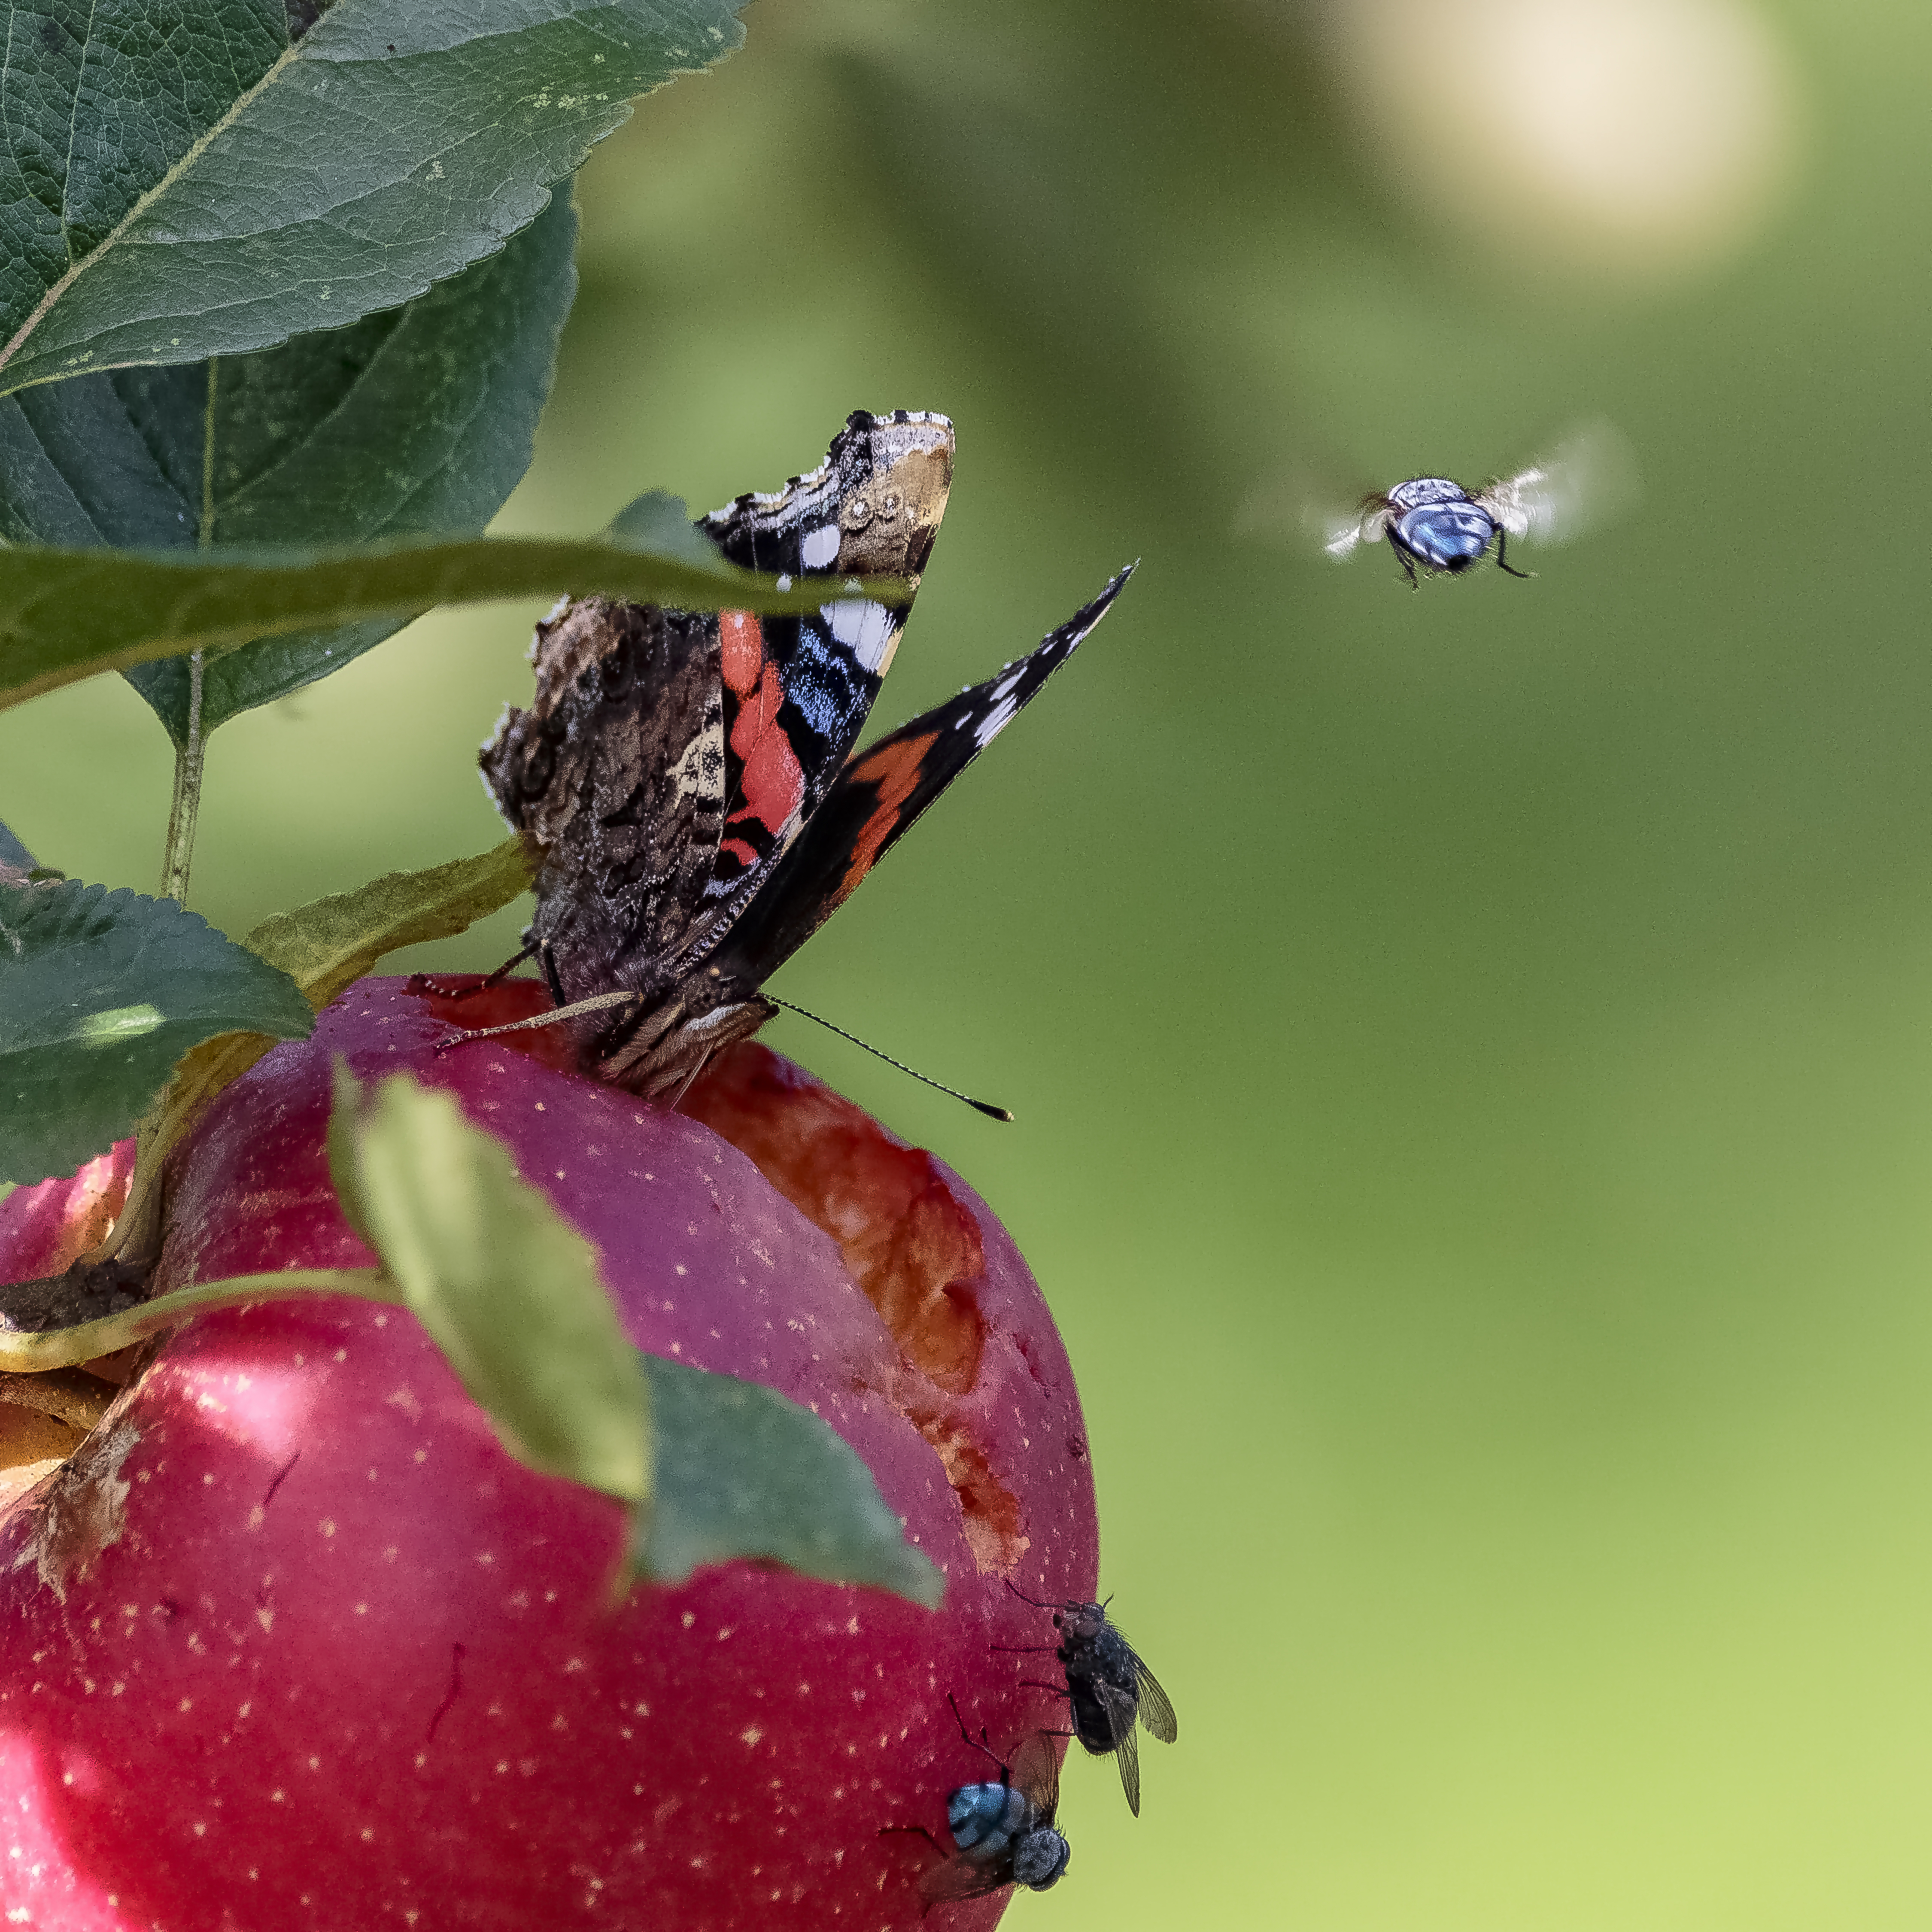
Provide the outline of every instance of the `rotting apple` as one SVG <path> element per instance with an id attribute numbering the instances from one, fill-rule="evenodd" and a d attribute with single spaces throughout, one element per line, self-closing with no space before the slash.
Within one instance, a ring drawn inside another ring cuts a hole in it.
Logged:
<path id="1" fill-rule="evenodd" d="M 1094 1594 L 1098 1538 L 1084 1430 L 1070 1371 L 1047 1308 L 1012 1240 L 957 1177 L 763 1047 L 736 1048 L 673 1114 L 564 1071 L 561 1031 L 541 1029 L 433 1052 L 449 1027 L 518 1018 L 548 1004 L 531 982 L 508 982 L 457 1008 L 398 980 L 363 981 L 322 1016 L 312 1040 L 280 1046 L 220 1096 L 175 1162 L 158 1289 L 270 1268 L 368 1265 L 331 1189 L 323 1146 L 332 1054 L 367 1081 L 401 1067 L 453 1094 L 589 1240 L 632 1337 L 646 1349 L 766 1383 L 820 1412 L 852 1444 L 947 1582 L 941 1610 L 742 1562 L 613 1597 L 626 1521 L 618 1503 L 513 1461 L 411 1316 L 332 1297 L 202 1316 L 173 1334 L 75 1454 L 0 1520 L 0 1904 L 10 1922 L 74 1932 L 316 1928 L 910 1928 L 926 1845 L 883 1828 L 922 1825 L 943 1841 L 946 1793 L 985 1774 L 946 1707 L 948 1691 L 998 1746 L 1064 1722 L 1064 1707 L 993 1644 L 1032 1640 L 1006 1585 L 1055 1599 Z M 0 1204 L 0 1262 L 44 1253 L 62 1198 L 55 1183 Z M 951 1909 L 960 1927 L 990 1927 L 1005 1894 Z"/>

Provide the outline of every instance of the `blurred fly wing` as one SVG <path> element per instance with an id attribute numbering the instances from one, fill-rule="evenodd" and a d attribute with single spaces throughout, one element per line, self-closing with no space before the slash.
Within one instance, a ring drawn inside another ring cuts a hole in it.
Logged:
<path id="1" fill-rule="evenodd" d="M 1044 1732 L 1036 1731 L 1029 1735 L 1017 1748 L 1010 1773 L 1012 1783 L 1036 1808 L 1045 1822 L 1052 1823 L 1056 1814 L 1059 1790 L 1059 1762 L 1050 1737 Z"/>
<path id="2" fill-rule="evenodd" d="M 1136 1653 L 1134 1656 L 1139 1720 L 1158 1741 L 1172 1744 L 1178 1738 L 1178 1720 L 1172 1704 L 1159 1682 Z"/>
<path id="3" fill-rule="evenodd" d="M 1631 446 L 1619 430 L 1606 421 L 1585 424 L 1565 436 L 1547 457 L 1510 477 L 1494 480 L 1473 494 L 1473 499 L 1511 536 L 1546 542 L 1566 542 L 1615 519 L 1633 506 L 1639 493 L 1638 468 Z"/>
<path id="4" fill-rule="evenodd" d="M 1140 1811 L 1140 1780 L 1136 1729 L 1136 1706 L 1132 1694 L 1105 1682 L 1096 1684 L 1095 1689 L 1106 1715 L 1117 1765 L 1130 1813 L 1137 1818 Z"/>
<path id="5" fill-rule="evenodd" d="M 1234 520 L 1238 533 L 1302 549 L 1319 550 L 1336 562 L 1344 562 L 1360 544 L 1380 541 L 1390 520 L 1387 498 L 1378 494 L 1351 499 L 1346 486 L 1336 488 L 1332 468 L 1296 461 L 1256 487 L 1240 507 Z"/>
<path id="6" fill-rule="evenodd" d="M 1010 1860 L 1004 1858 L 982 1863 L 960 1856 L 956 1856 L 927 1869 L 920 1876 L 918 1889 L 926 1905 L 962 1901 L 981 1897 L 1010 1886 L 1014 1882 L 1010 1869 Z"/>
<path id="7" fill-rule="evenodd" d="M 1390 518 L 1390 507 L 1385 497 L 1372 494 L 1351 509 L 1331 504 L 1310 501 L 1303 506 L 1303 528 L 1330 558 L 1337 562 L 1345 562 L 1360 544 L 1377 543 L 1386 533 Z"/>

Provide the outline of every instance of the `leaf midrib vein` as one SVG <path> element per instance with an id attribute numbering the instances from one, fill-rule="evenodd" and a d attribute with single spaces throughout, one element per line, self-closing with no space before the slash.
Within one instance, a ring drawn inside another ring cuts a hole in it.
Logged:
<path id="1" fill-rule="evenodd" d="M 193 142 L 178 160 L 135 201 L 102 242 L 82 260 L 74 263 L 52 285 L 0 352 L 0 373 L 11 363 L 56 304 L 88 268 L 106 259 L 134 223 L 187 172 L 197 163 L 206 150 L 266 91 L 278 82 L 284 70 L 301 56 L 299 48 L 292 45 L 275 59 L 255 86 L 236 98 L 228 110 Z"/>

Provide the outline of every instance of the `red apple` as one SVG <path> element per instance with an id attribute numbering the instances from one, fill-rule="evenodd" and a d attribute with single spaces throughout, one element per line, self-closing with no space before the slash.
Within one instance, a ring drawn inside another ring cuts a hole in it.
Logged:
<path id="1" fill-rule="evenodd" d="M 160 1289 L 268 1268 L 369 1265 L 330 1188 L 323 1143 L 334 1054 L 368 1082 L 402 1067 L 452 1093 L 596 1248 L 628 1334 L 647 1350 L 766 1383 L 818 1412 L 854 1446 L 947 1582 L 942 1610 L 741 1562 L 612 1600 L 626 1520 L 618 1503 L 514 1462 L 409 1315 L 346 1299 L 314 1298 L 200 1317 L 176 1333 L 70 1461 L 0 1518 L 0 1904 L 9 1921 L 74 1932 L 315 1928 L 911 1928 L 928 1846 L 884 1827 L 922 1825 L 944 1843 L 946 1792 L 986 1773 L 952 1723 L 946 1694 L 1000 1747 L 1064 1721 L 1064 1702 L 1024 1683 L 1052 1663 L 992 1651 L 1051 1637 L 1005 1586 L 1056 1600 L 1094 1594 L 1098 1551 L 1091 1477 L 1072 1376 L 1044 1301 L 1012 1241 L 958 1178 L 773 1054 L 741 1046 L 672 1114 L 564 1071 L 558 1033 L 530 1033 L 430 1052 L 453 1016 L 448 1003 L 380 979 L 363 982 L 224 1094 L 175 1164 Z M 0 1265 L 43 1254 L 62 1183 L 0 1205 Z M 463 1024 L 500 1021 L 546 1004 L 540 989 L 518 982 L 458 1009 Z M 1003 1895 L 952 1910 L 961 1927 L 990 1927 Z"/>

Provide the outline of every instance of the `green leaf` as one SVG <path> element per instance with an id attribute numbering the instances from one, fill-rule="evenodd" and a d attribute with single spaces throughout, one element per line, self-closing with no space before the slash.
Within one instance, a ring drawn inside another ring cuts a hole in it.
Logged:
<path id="1" fill-rule="evenodd" d="M 738 45 L 742 30 L 724 0 L 374 0 L 335 7 L 292 46 L 282 0 L 214 0 L 160 9 L 136 0 L 44 0 L 4 7 L 6 113 L 0 127 L 0 391 L 128 364 L 194 363 L 271 346 L 328 320 L 338 326 L 403 304 L 496 250 L 541 213 L 554 184 L 628 116 L 628 98 L 708 64 Z"/>
<path id="2" fill-rule="evenodd" d="M 106 534 L 117 544 L 168 544 L 175 530 L 191 530 L 194 542 L 364 543 L 417 533 L 480 534 L 528 468 L 537 420 L 549 391 L 558 338 L 574 292 L 575 210 L 565 193 L 507 248 L 402 308 L 249 357 L 223 358 L 183 369 L 130 370 L 35 389 L 0 403 L 32 417 L 80 386 L 111 386 L 124 404 L 126 419 L 182 498 L 158 527 Z M 202 713 L 203 732 L 340 668 L 400 627 L 393 616 L 255 642 L 215 659 L 206 668 Z M 176 658 L 137 668 L 128 674 L 179 746 L 188 735 L 189 664 Z M 88 446 L 68 437 L 56 447 L 70 477 Z"/>
<path id="3" fill-rule="evenodd" d="M 643 548 L 700 566 L 709 566 L 718 555 L 716 547 L 691 519 L 685 500 L 674 495 L 655 490 L 639 496 L 617 513 L 605 533 L 609 540 Z"/>
<path id="4" fill-rule="evenodd" d="M 562 196 L 508 248 L 404 308 L 257 354 L 172 369 L 106 372 L 0 398 L 0 532 L 10 542 L 192 549 L 216 542 L 367 542 L 420 532 L 479 533 L 526 469 L 536 421 L 548 392 L 556 339 L 574 292 L 574 208 Z M 406 621 L 401 615 L 246 644 L 207 666 L 202 704 L 203 730 L 344 665 Z M 128 674 L 178 744 L 186 735 L 188 664 L 176 658 Z"/>
<path id="5" fill-rule="evenodd" d="M 513 837 L 483 854 L 418 872 L 388 874 L 353 892 L 327 897 L 265 921 L 247 937 L 248 949 L 292 977 L 310 1006 L 319 1011 L 386 953 L 400 946 L 452 936 L 515 898 L 531 882 L 531 862 L 522 840 Z M 156 1117 L 144 1126 L 135 1175 L 115 1232 L 117 1250 L 145 1253 L 158 1238 L 163 1172 L 167 1158 L 213 1098 L 268 1051 L 273 1042 L 260 1033 L 234 1031 L 206 1040 L 183 1057 Z"/>
<path id="6" fill-rule="evenodd" d="M 266 548 L 180 553 L 0 548 L 0 708 L 94 674 L 195 650 L 223 651 L 252 640 L 372 616 L 410 616 L 432 605 L 592 592 L 687 610 L 809 613 L 828 599 L 824 579 L 793 585 L 737 568 L 718 556 L 700 563 L 680 547 L 675 554 L 609 542 L 478 538 L 438 542 L 424 538 L 350 552 Z M 910 593 L 904 579 L 844 579 L 841 593 L 903 604 Z"/>
<path id="7" fill-rule="evenodd" d="M 532 858 L 523 840 L 513 836 L 483 854 L 417 872 L 389 873 L 350 892 L 328 896 L 266 920 L 248 934 L 247 946 L 292 976 L 317 1010 L 370 970 L 385 954 L 406 946 L 452 937 L 508 904 L 530 886 L 533 875 Z"/>
<path id="8" fill-rule="evenodd" d="M 40 885 L 0 883 L 0 1178 L 26 1183 L 67 1173 L 128 1133 L 188 1049 L 214 1035 L 240 1028 L 283 1038 L 305 1036 L 314 1024 L 310 1010 L 292 980 L 172 902 L 62 880 Z"/>
<path id="9" fill-rule="evenodd" d="M 862 1460 L 823 1419 L 769 1388 L 646 1355 L 658 1445 L 655 1499 L 634 1562 L 642 1573 L 663 1583 L 682 1582 L 701 1564 L 739 1558 L 768 1558 L 803 1574 L 834 1582 L 874 1585 L 935 1610 L 944 1598 L 944 1576 L 931 1560 L 910 1545 Z"/>
<path id="10" fill-rule="evenodd" d="M 424 1088 L 402 1072 L 381 1082 L 366 1107 L 356 1080 L 339 1060 L 329 1136 L 330 1167 L 344 1210 L 513 1455 L 533 1467 L 639 1504 L 650 1498 L 652 1429 L 647 1383 L 596 1270 L 595 1252 L 516 1172 L 502 1144 L 467 1120 L 453 1095 Z"/>
<path id="11" fill-rule="evenodd" d="M 15 875 L 16 882 L 24 882 L 26 875 L 40 869 L 32 854 L 4 823 L 0 823 L 0 876 Z"/>

